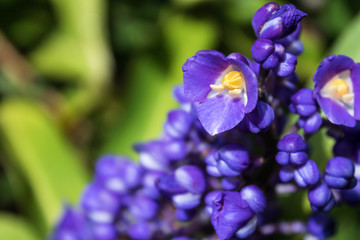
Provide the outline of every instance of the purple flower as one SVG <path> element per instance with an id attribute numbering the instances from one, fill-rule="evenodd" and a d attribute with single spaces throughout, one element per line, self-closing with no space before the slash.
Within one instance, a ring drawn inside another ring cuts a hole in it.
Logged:
<path id="1" fill-rule="evenodd" d="M 342 199 L 347 203 L 352 205 L 356 205 L 360 203 L 360 180 L 359 182 L 360 176 L 360 165 L 356 164 L 355 167 L 355 176 L 357 181 L 356 182 L 356 186 L 353 188 L 348 190 L 344 190 L 340 191 Z"/>
<path id="2" fill-rule="evenodd" d="M 335 200 L 330 188 L 324 183 L 320 183 L 310 188 L 309 192 L 308 193 L 308 199 L 310 203 L 311 207 L 314 211 L 322 211 L 326 212 L 330 211 L 333 207 L 335 203 Z"/>
<path id="3" fill-rule="evenodd" d="M 330 237 L 335 234 L 336 227 L 335 222 L 328 214 L 320 213 L 314 213 L 309 217 L 308 221 L 307 226 L 309 233 L 310 233 L 315 236 L 319 239 L 324 239 Z"/>
<path id="4" fill-rule="evenodd" d="M 134 240 L 146 240 L 151 239 L 153 233 L 151 227 L 149 223 L 144 221 L 140 221 L 142 222 L 138 222 L 130 226 L 127 231 L 128 231 L 128 235 Z"/>
<path id="5" fill-rule="evenodd" d="M 129 209 L 131 213 L 136 219 L 145 220 L 149 220 L 155 217 L 156 214 L 159 207 L 157 203 L 152 199 L 142 194 L 138 194 L 130 200 L 129 205 Z"/>
<path id="6" fill-rule="evenodd" d="M 296 92 L 291 98 L 291 102 L 292 102 L 289 107 L 292 112 L 298 114 L 303 117 L 308 117 L 315 113 L 317 110 L 317 104 L 315 99 L 314 92 L 312 89 L 303 88 Z"/>
<path id="7" fill-rule="evenodd" d="M 336 56 L 332 55 L 323 60 L 314 75 L 315 88 L 314 89 L 318 103 L 328 119 L 335 124 L 353 127 L 356 125 L 356 120 L 360 120 L 360 64 L 355 64 L 351 58 L 341 55 Z"/>
<path id="8" fill-rule="evenodd" d="M 282 166 L 280 170 L 279 171 L 279 178 L 281 181 L 282 182 L 291 182 L 289 181 L 293 180 L 294 176 L 294 167 L 289 165 L 285 165 L 287 166 Z"/>
<path id="9" fill-rule="evenodd" d="M 290 4 L 283 5 L 281 6 L 276 3 L 271 2 L 266 4 L 257 11 L 254 15 L 252 21 L 252 25 L 256 35 L 258 38 L 276 40 L 274 39 L 283 38 L 294 32 L 300 22 L 306 15 L 305 13 L 297 9 L 294 5 Z"/>
<path id="10" fill-rule="evenodd" d="M 185 222 L 186 221 L 190 221 L 196 214 L 196 210 L 194 209 L 176 209 L 175 214 L 177 220 Z"/>
<path id="11" fill-rule="evenodd" d="M 357 181 L 354 176 L 355 168 L 353 163 L 350 159 L 342 157 L 335 157 L 331 159 L 330 159 L 327 164 L 325 170 L 324 179 L 328 186 L 332 188 L 339 189 L 352 188 L 356 185 Z"/>
<path id="12" fill-rule="evenodd" d="M 240 192 L 223 191 L 218 194 L 213 202 L 213 211 L 211 219 L 211 222 L 220 240 L 224 240 L 229 239 L 236 234 L 236 232 L 249 223 L 250 220 L 254 217 L 254 213 L 251 209 L 246 201 L 242 199 Z"/>
<path id="13" fill-rule="evenodd" d="M 183 66 L 184 89 L 186 97 L 192 101 L 197 103 L 196 106 L 198 116 L 201 123 L 205 129 L 211 136 L 234 128 L 244 118 L 245 114 L 250 112 L 255 108 L 258 97 L 258 85 L 256 76 L 249 66 L 247 59 L 239 53 L 232 53 L 226 57 L 220 52 L 209 50 L 196 52 L 196 55 L 188 59 Z"/>

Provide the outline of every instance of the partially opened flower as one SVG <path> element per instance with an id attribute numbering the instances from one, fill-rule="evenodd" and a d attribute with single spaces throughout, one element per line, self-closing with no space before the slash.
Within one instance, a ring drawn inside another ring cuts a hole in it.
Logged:
<path id="1" fill-rule="evenodd" d="M 332 55 L 323 60 L 317 70 L 314 76 L 315 88 L 314 88 L 317 100 L 321 108 L 327 117 L 332 123 L 352 127 L 356 126 L 356 120 L 360 120 L 360 64 L 355 64 L 351 58 L 341 55 L 336 56 Z"/>
<path id="2" fill-rule="evenodd" d="M 232 53 L 226 57 L 220 52 L 209 50 L 196 52 L 196 55 L 188 59 L 183 66 L 184 87 L 185 95 L 190 101 L 197 102 L 196 106 L 200 122 L 208 133 L 214 135 L 232 129 L 243 119 L 245 114 L 250 112 L 255 108 L 258 97 L 258 86 L 256 74 L 252 71 L 246 58 L 238 53 Z"/>

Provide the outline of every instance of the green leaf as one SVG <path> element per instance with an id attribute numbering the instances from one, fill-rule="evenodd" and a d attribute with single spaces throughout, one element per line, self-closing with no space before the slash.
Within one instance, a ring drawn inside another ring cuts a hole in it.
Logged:
<path id="1" fill-rule="evenodd" d="M 360 61 L 360 46 L 359 42 L 360 30 L 360 15 L 359 13 L 343 31 L 335 42 L 330 52 L 332 54 L 341 54 L 346 55 L 354 59 L 355 63 Z"/>
<path id="2" fill-rule="evenodd" d="M 0 213 L 0 239 L 9 240 L 36 240 L 41 239 L 33 229 L 31 225 L 27 222 L 20 218 L 9 214 L 4 213 Z"/>
<path id="3" fill-rule="evenodd" d="M 56 126 L 41 107 L 29 101 L 17 100 L 10 100 L 0 105 L 0 122 L 1 136 L 3 142 L 7 143 L 6 150 L 12 161 L 4 164 L 13 164 L 22 172 L 30 186 L 38 207 L 46 224 L 46 228 L 49 229 L 57 218 L 61 210 L 62 201 L 69 201 L 72 203 L 76 203 L 82 190 L 88 179 L 85 171 L 77 155 Z"/>

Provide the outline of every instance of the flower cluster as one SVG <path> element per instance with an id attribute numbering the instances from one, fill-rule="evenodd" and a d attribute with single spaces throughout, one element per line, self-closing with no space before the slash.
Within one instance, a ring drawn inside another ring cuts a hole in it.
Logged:
<path id="1" fill-rule="evenodd" d="M 183 240 L 206 239 L 211 240 L 264 239 L 273 234 L 301 234 L 307 239 L 324 239 L 335 234 L 335 222 L 326 212 L 341 203 L 360 204 L 360 66 L 347 56 L 329 56 L 323 60 L 314 75 L 315 89 L 299 89 L 295 69 L 298 55 L 304 50 L 299 38 L 301 30 L 301 20 L 307 15 L 294 6 L 269 3 L 259 9 L 253 17 L 252 24 L 257 39 L 252 46 L 252 60 L 238 53 L 226 55 L 214 50 L 199 51 L 183 64 L 183 85 L 174 88 L 174 96 L 180 107 L 169 112 L 160 137 L 154 140 L 133 145 L 139 157 L 138 163 L 121 156 L 105 155 L 98 160 L 93 181 L 86 187 L 77 208 L 66 206 L 62 216 L 51 235 L 51 239 L 62 240 L 107 240 L 126 239 L 141 240 L 162 239 Z M 286 221 L 281 219 L 279 200 L 283 194 L 289 194 L 294 192 L 307 193 L 309 205 L 313 211 L 308 217 Z M 326 129 L 329 136 L 335 139 L 334 158 L 324 160 L 326 167 L 322 170 L 316 161 L 311 160 L 313 151 L 308 140 L 321 129 Z M 290 127 L 287 119 L 290 114 L 299 115 L 298 121 Z"/>

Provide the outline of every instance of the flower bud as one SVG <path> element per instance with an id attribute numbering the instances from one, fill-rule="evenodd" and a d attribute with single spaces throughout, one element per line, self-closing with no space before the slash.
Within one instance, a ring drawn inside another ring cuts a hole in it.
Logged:
<path id="1" fill-rule="evenodd" d="M 297 184 L 301 187 L 307 187 L 315 184 L 319 181 L 320 175 L 320 173 L 317 165 L 314 161 L 310 160 L 308 160 L 305 164 L 297 167 L 294 172 L 294 178 Z"/>
<path id="2" fill-rule="evenodd" d="M 243 187 L 241 190 L 241 195 L 242 199 L 246 201 L 251 209 L 255 212 L 253 213 L 260 213 L 264 211 L 266 206 L 266 199 L 263 192 L 256 186 L 254 185 L 250 185 Z"/>
<path id="3" fill-rule="evenodd" d="M 266 131 L 270 126 L 274 119 L 275 115 L 273 110 L 271 106 L 268 104 L 264 102 L 260 101 L 259 100 L 254 110 L 250 113 L 246 115 L 244 120 L 247 127 L 251 132 L 256 133 L 263 131 Z"/>
<path id="4" fill-rule="evenodd" d="M 141 180 L 141 174 L 140 170 L 137 165 L 130 160 L 124 157 L 112 155 L 105 155 L 99 159 L 96 165 L 96 174 L 95 178 L 97 183 L 103 184 L 106 188 L 114 192 L 119 193 L 126 193 L 131 189 L 136 187 L 140 184 Z"/>
<path id="5" fill-rule="evenodd" d="M 88 185 L 85 190 L 82 196 L 80 203 L 82 207 L 87 213 L 90 219 L 96 222 L 104 222 L 104 223 L 113 221 L 118 210 L 120 209 L 121 203 L 120 197 L 111 192 L 102 186 L 98 184 L 93 183 Z"/>
<path id="6" fill-rule="evenodd" d="M 142 222 L 137 222 L 130 226 L 127 231 L 128 231 L 128 234 L 132 240 L 147 240 L 151 239 L 152 235 L 152 231 L 149 223 L 148 223 L 144 221 L 140 221 Z"/>
<path id="7" fill-rule="evenodd" d="M 175 170 L 175 179 L 179 185 L 186 189 L 188 191 L 193 193 L 200 194 L 204 192 L 206 188 L 206 184 L 204 175 L 203 173 L 198 167 L 190 165 L 184 165 Z"/>
<path id="8" fill-rule="evenodd" d="M 308 199 L 310 203 L 311 207 L 314 211 L 322 211 L 326 212 L 330 211 L 333 207 L 335 203 L 335 200 L 333 195 L 329 187 L 325 183 L 321 183 L 314 186 L 309 190 L 308 195 Z"/>
<path id="9" fill-rule="evenodd" d="M 330 237 L 334 235 L 336 229 L 336 225 L 334 220 L 328 214 L 320 213 L 313 213 L 309 218 L 307 224 L 308 232 L 315 236 L 319 239 L 324 239 Z"/>
<path id="10" fill-rule="evenodd" d="M 193 121 L 191 114 L 183 110 L 177 109 L 178 110 L 173 110 L 168 113 L 168 118 L 166 122 L 165 121 L 164 129 L 167 135 L 173 138 L 178 139 L 183 139 L 189 132 L 191 128 Z"/>
<path id="11" fill-rule="evenodd" d="M 155 217 L 156 214 L 159 207 L 157 203 L 152 199 L 144 195 L 140 194 L 138 194 L 138 195 L 131 199 L 129 210 L 133 216 L 137 219 L 145 220 L 149 220 Z"/>
<path id="12" fill-rule="evenodd" d="M 222 175 L 231 177 L 235 176 L 239 176 L 242 172 L 244 170 L 248 168 L 250 161 L 249 155 L 247 151 L 242 147 L 239 145 L 232 144 L 234 145 L 228 145 L 224 147 L 222 147 L 218 152 L 217 159 L 217 167 L 219 171 Z"/>
<path id="13" fill-rule="evenodd" d="M 294 134 L 289 134 L 285 136 L 278 142 L 277 146 L 280 151 L 277 153 L 276 158 L 277 162 L 282 165 L 289 165 L 287 164 L 300 165 L 305 164 L 308 159 L 308 156 L 306 152 L 306 145 L 304 141 L 300 135 L 298 134 L 292 133 Z"/>
<path id="14" fill-rule="evenodd" d="M 353 163 L 350 159 L 342 157 L 334 157 L 328 161 L 327 166 L 326 164 L 324 179 L 328 186 L 332 188 L 339 189 L 346 189 L 344 188 L 350 189 L 354 187 L 356 185 L 357 181 L 354 176 L 355 168 Z"/>
<path id="15" fill-rule="evenodd" d="M 236 232 L 249 223 L 250 220 L 254 217 L 254 213 L 249 207 L 247 203 L 242 198 L 240 192 L 223 191 L 217 195 L 213 203 L 213 211 L 211 219 L 211 222 L 217 234 L 219 240 L 225 240 L 230 238 L 236 234 Z"/>

